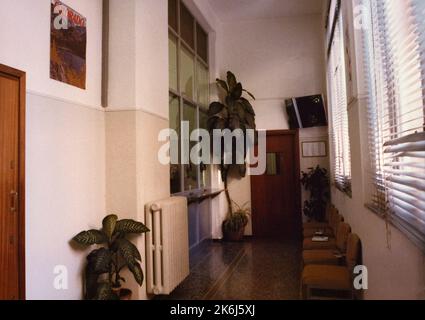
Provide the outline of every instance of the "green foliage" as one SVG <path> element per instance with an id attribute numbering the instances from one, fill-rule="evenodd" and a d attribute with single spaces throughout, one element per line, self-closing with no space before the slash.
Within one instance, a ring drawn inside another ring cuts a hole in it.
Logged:
<path id="1" fill-rule="evenodd" d="M 233 204 L 236 206 L 236 210 L 231 214 L 229 216 L 224 222 L 223 226 L 226 231 L 235 232 L 239 231 L 240 229 L 245 228 L 248 223 L 251 212 L 249 208 L 247 206 L 248 202 L 242 206 L 240 206 L 235 202 L 233 200 Z"/>
<path id="2" fill-rule="evenodd" d="M 224 91 L 225 95 L 224 101 L 211 103 L 208 113 L 208 128 L 211 133 L 215 130 L 221 130 L 228 129 L 232 131 L 239 129 L 242 130 L 245 142 L 247 137 L 247 130 L 251 129 L 256 130 L 255 113 L 251 104 L 246 98 L 242 97 L 243 93 L 247 93 L 251 98 L 255 100 L 254 95 L 244 89 L 241 83 L 237 81 L 236 76 L 228 70 L 226 80 L 216 79 L 218 87 Z M 241 177 L 246 176 L 246 164 L 236 164 L 237 154 L 237 150 L 235 142 L 232 146 L 232 160 L 230 165 L 224 164 L 225 153 L 223 152 L 220 166 L 222 178 L 225 185 L 226 198 L 228 203 L 230 215 L 232 215 L 232 210 L 231 199 L 227 188 L 229 171 L 234 167 Z M 245 159 L 247 150 L 244 150 L 243 158 Z"/>
<path id="3" fill-rule="evenodd" d="M 109 215 L 102 220 L 102 230 L 92 230 L 80 232 L 72 240 L 77 243 L 84 246 L 99 245 L 105 245 L 94 250 L 87 256 L 87 262 L 84 274 L 85 281 L 84 286 L 86 299 L 103 300 L 114 300 L 119 297 L 114 293 L 113 288 L 119 288 L 125 279 L 120 276 L 120 272 L 126 267 L 130 270 L 136 282 L 141 286 L 144 278 L 142 269 L 140 264 L 141 260 L 141 256 L 136 246 L 125 237 L 130 234 L 142 234 L 150 231 L 143 223 L 128 219 L 118 220 L 117 215 Z"/>
<path id="4" fill-rule="evenodd" d="M 327 170 L 318 166 L 315 168 L 309 168 L 309 172 L 302 172 L 301 182 L 304 187 L 310 194 L 310 200 L 304 202 L 304 207 L 303 211 L 305 215 L 309 218 L 314 219 L 318 221 L 322 221 L 325 219 L 326 211 L 326 207 L 330 197 L 329 192 L 329 179 Z"/>

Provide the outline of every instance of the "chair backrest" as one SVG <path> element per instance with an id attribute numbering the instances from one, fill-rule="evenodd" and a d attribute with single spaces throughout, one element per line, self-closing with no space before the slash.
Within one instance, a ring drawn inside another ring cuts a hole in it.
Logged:
<path id="1" fill-rule="evenodd" d="M 344 221 L 344 219 L 339 213 L 335 213 L 332 217 L 332 218 L 329 222 L 329 224 L 334 234 L 336 235 L 338 231 L 338 227 L 340 223 Z"/>
<path id="2" fill-rule="evenodd" d="M 338 230 L 336 236 L 336 245 L 338 249 L 341 253 L 345 253 L 347 249 L 347 244 L 348 238 L 351 232 L 351 227 L 348 223 L 341 222 L 340 224 L 339 222 Z"/>
<path id="3" fill-rule="evenodd" d="M 334 204 L 328 203 L 326 207 L 326 221 L 328 222 L 330 221 L 333 214 L 334 214 L 335 208 L 333 205 Z"/>
<path id="4" fill-rule="evenodd" d="M 331 221 L 335 211 L 335 207 L 331 204 L 328 204 L 326 210 L 326 221 L 329 223 Z"/>
<path id="5" fill-rule="evenodd" d="M 352 272 L 357 264 L 360 262 L 361 248 L 361 242 L 359 237 L 355 234 L 351 233 L 348 237 L 347 243 L 346 264 L 348 269 Z"/>

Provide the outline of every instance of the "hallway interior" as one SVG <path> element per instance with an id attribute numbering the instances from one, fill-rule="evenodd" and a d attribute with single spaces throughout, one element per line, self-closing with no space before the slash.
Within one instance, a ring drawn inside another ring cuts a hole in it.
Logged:
<path id="1" fill-rule="evenodd" d="M 158 299 L 186 300 L 299 300 L 299 294 L 301 270 L 301 244 L 269 239 L 257 239 L 253 238 L 244 242 L 238 243 L 211 241 L 206 241 L 192 252 L 190 256 L 190 264 L 191 272 L 188 278 L 169 296 L 163 296 Z"/>

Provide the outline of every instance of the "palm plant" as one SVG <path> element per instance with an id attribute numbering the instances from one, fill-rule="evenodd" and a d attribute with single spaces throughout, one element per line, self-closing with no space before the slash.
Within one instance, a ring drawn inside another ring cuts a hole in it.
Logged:
<path id="1" fill-rule="evenodd" d="M 75 236 L 72 240 L 80 245 L 86 246 L 99 245 L 103 246 L 94 250 L 87 256 L 87 264 L 85 270 L 85 298 L 91 300 L 91 299 L 102 300 L 112 300 L 120 298 L 115 291 L 121 287 L 121 282 L 126 280 L 121 276 L 121 272 L 126 268 L 130 270 L 139 286 L 142 286 L 144 275 L 140 264 L 141 260 L 141 256 L 136 246 L 126 238 L 132 234 L 142 234 L 150 231 L 143 223 L 128 219 L 118 220 L 117 215 L 107 215 L 102 222 L 102 228 L 99 230 L 90 230 L 81 232 Z"/>
<path id="2" fill-rule="evenodd" d="M 255 98 L 251 93 L 244 89 L 241 83 L 237 81 L 236 77 L 232 72 L 228 71 L 226 81 L 219 79 L 216 80 L 218 85 L 225 93 L 225 97 L 223 102 L 214 102 L 209 106 L 208 117 L 208 128 L 211 134 L 215 130 L 223 130 L 228 129 L 232 131 L 239 129 L 242 130 L 245 143 L 247 138 L 247 129 L 256 130 L 255 117 L 255 112 L 250 102 L 242 96 L 245 91 L 251 98 L 255 100 Z M 237 151 L 236 144 L 232 144 L 232 164 L 224 164 L 225 152 L 221 155 L 221 162 L 220 166 L 222 179 L 224 183 L 226 198 L 228 204 L 230 218 L 233 214 L 232 201 L 228 189 L 228 180 L 229 172 L 232 168 L 236 168 L 242 178 L 246 175 L 246 164 L 236 164 Z M 245 147 L 243 156 L 244 160 L 247 152 Z M 226 150 L 224 147 L 222 150 Z"/>

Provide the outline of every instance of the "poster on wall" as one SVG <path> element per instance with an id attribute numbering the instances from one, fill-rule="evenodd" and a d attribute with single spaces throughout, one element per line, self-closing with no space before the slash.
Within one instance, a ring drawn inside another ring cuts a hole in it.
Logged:
<path id="1" fill-rule="evenodd" d="M 74 10 L 58 0 L 51 0 L 51 30 L 50 53 L 50 78 L 82 89 L 86 89 L 86 59 L 87 37 L 87 22 L 86 18 Z"/>

